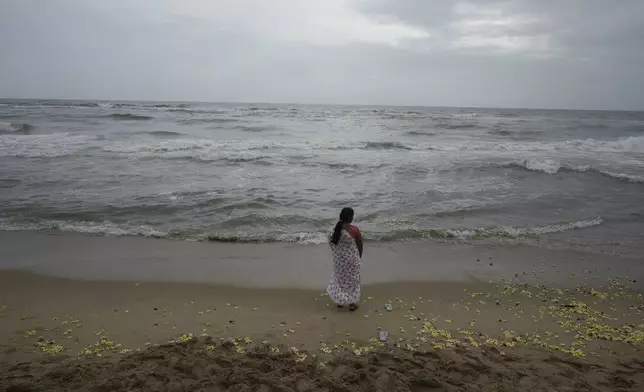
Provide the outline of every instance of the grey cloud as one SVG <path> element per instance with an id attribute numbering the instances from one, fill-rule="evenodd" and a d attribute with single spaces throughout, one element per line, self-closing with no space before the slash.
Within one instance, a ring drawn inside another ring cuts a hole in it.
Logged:
<path id="1" fill-rule="evenodd" d="M 644 35 L 644 2 L 627 0 L 618 1 L 477 1 L 468 3 L 416 0 L 335 0 L 303 2 L 296 0 L 218 0 L 187 0 L 183 2 L 70 0 L 0 0 L 0 96 L 170 100 L 237 101 L 479 106 L 644 109 L 644 61 L 642 48 Z"/>

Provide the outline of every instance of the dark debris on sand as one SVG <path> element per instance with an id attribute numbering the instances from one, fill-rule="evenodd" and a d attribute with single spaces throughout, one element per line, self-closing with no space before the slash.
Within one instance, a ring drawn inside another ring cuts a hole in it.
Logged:
<path id="1" fill-rule="evenodd" d="M 236 392 L 307 391 L 414 391 L 501 391 L 644 391 L 644 361 L 623 358 L 612 364 L 596 363 L 543 351 L 515 349 L 504 353 L 493 347 L 484 347 L 477 349 L 455 349 L 420 352 L 381 349 L 359 356 L 349 352 L 326 357 L 282 347 L 280 352 L 268 346 L 256 347 L 242 354 L 236 352 L 232 344 L 223 344 L 214 348 L 212 339 L 206 338 L 154 347 L 127 355 L 107 358 L 85 356 L 76 358 L 48 357 L 39 362 L 0 364 L 0 390 L 8 392 L 61 391 L 232 391 Z"/>

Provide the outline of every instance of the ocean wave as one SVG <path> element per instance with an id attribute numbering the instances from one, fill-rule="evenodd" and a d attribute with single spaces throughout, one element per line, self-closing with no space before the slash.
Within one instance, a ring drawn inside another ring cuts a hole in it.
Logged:
<path id="1" fill-rule="evenodd" d="M 142 115 L 133 114 L 129 113 L 114 113 L 104 116 L 107 117 L 117 120 L 135 120 L 139 121 L 146 120 L 150 120 L 154 119 L 154 117 Z"/>
<path id="2" fill-rule="evenodd" d="M 502 166 L 523 168 L 532 171 L 537 171 L 542 172 L 548 174 L 556 174 L 562 169 L 562 165 L 558 161 L 546 159 L 547 160 L 530 160 L 516 161 Z M 574 170 L 574 168 L 571 169 Z"/>
<path id="3" fill-rule="evenodd" d="M 21 182 L 20 180 L 16 179 L 4 179 L 0 178 L 0 188 L 12 188 L 18 186 Z"/>
<path id="4" fill-rule="evenodd" d="M 28 134 L 32 127 L 31 125 L 23 123 L 0 122 L 0 134 L 5 133 L 24 134 Z"/>
<path id="5" fill-rule="evenodd" d="M 161 137 L 181 137 L 186 135 L 181 133 L 170 131 L 152 131 L 150 132 L 146 132 L 146 134 L 148 134 Z"/>
<path id="6" fill-rule="evenodd" d="M 166 141 L 158 142 L 132 143 L 116 143 L 103 146 L 102 150 L 106 152 L 121 153 L 163 153 L 192 150 L 197 150 L 212 147 L 218 145 L 214 141 L 197 139 L 175 139 Z"/>
<path id="7" fill-rule="evenodd" d="M 185 104 L 175 104 L 177 105 L 169 104 L 153 104 L 152 107 L 157 108 L 171 108 L 184 109 L 189 107 L 189 105 Z"/>
<path id="8" fill-rule="evenodd" d="M 404 135 L 413 136 L 435 136 L 436 134 L 431 132 L 419 131 L 409 131 L 404 133 L 406 134 Z"/>
<path id="9" fill-rule="evenodd" d="M 615 140 L 580 139 L 557 142 L 508 142 L 504 143 L 492 142 L 445 143 L 435 145 L 435 149 L 442 151 L 492 151 L 515 152 L 581 152 L 598 153 L 605 152 L 609 153 L 626 152 L 644 153 L 644 136 L 634 136 Z M 419 149 L 423 149 L 424 145 L 419 145 Z"/>
<path id="10" fill-rule="evenodd" d="M 128 103 L 110 103 L 109 106 L 113 108 L 134 108 L 141 107 L 141 105 L 140 104 Z"/>
<path id="11" fill-rule="evenodd" d="M 95 108 L 100 107 L 100 104 L 95 102 L 77 102 L 55 101 L 40 101 L 32 106 L 41 106 L 64 107 L 72 107 L 91 108 Z M 25 103 L 22 104 L 25 105 Z"/>
<path id="12" fill-rule="evenodd" d="M 555 160 L 525 160 L 521 161 L 517 161 L 502 165 L 506 167 L 515 167 L 532 171 L 537 171 L 552 175 L 562 172 L 595 173 L 615 179 L 635 183 L 644 183 L 644 177 L 641 176 L 623 173 L 617 173 L 589 166 L 566 166 Z"/>
<path id="13" fill-rule="evenodd" d="M 179 135 L 165 140 L 142 143 L 116 143 L 102 146 L 101 150 L 107 152 L 126 155 L 132 158 L 143 159 L 180 159 L 207 162 L 221 161 L 236 164 L 250 162 L 261 165 L 273 165 L 276 157 L 262 152 L 269 147 L 260 144 L 252 148 L 243 148 L 234 144 L 220 143 L 210 140 L 188 139 L 181 139 Z"/>
<path id="14" fill-rule="evenodd" d="M 437 128 L 450 130 L 451 129 L 474 129 L 481 128 L 479 125 L 471 123 L 452 123 L 442 122 L 436 125 Z"/>
<path id="15" fill-rule="evenodd" d="M 412 148 L 400 142 L 392 142 L 386 141 L 388 142 L 367 142 L 363 148 L 369 150 L 412 150 Z"/>
<path id="16" fill-rule="evenodd" d="M 416 228 L 404 229 L 376 236 L 375 240 L 386 241 L 413 240 L 414 239 L 449 239 L 466 240 L 496 238 L 503 239 L 518 239 L 528 237 L 535 237 L 572 230 L 584 229 L 594 227 L 603 223 L 602 217 L 595 217 L 590 219 L 540 226 L 515 228 L 511 227 L 471 228 Z"/>
<path id="17" fill-rule="evenodd" d="M 139 144 L 125 143 L 109 145 L 104 147 L 104 151 L 125 153 L 148 152 L 167 152 L 189 150 L 205 150 L 214 151 L 218 150 L 239 151 L 266 150 L 274 149 L 307 151 L 312 150 L 404 150 L 453 152 L 480 151 L 517 153 L 528 152 L 589 152 L 594 153 L 601 152 L 636 151 L 640 148 L 644 149 L 644 137 L 632 137 L 613 141 L 601 141 L 590 139 L 579 141 L 569 141 L 554 143 L 530 142 L 525 143 L 509 142 L 504 143 L 484 142 L 452 143 L 420 143 L 408 144 L 398 141 L 385 141 L 353 142 L 340 140 L 332 141 L 290 142 L 259 140 L 238 140 L 216 141 L 209 139 L 178 139 L 167 141 L 162 144 L 151 142 Z"/>
<path id="18" fill-rule="evenodd" d="M 492 135 L 503 136 L 513 136 L 517 137 L 532 136 L 537 136 L 543 134 L 543 130 L 527 130 L 509 129 L 496 128 L 487 132 Z"/>
<path id="19" fill-rule="evenodd" d="M 159 109 L 185 109 L 190 106 L 186 104 L 164 104 L 142 103 L 116 102 L 118 103 L 111 103 L 107 104 L 108 107 L 115 108 L 135 108 L 150 109 L 154 108 Z"/>
<path id="20" fill-rule="evenodd" d="M 52 158 L 72 155 L 90 147 L 87 142 L 93 139 L 87 136 L 75 135 L 64 133 L 58 134 L 43 134 L 23 135 L 7 134 L 3 135 L 0 144 L 0 156 L 24 158 Z"/>
<path id="21" fill-rule="evenodd" d="M 480 116 L 480 114 L 475 112 L 471 112 L 467 113 L 451 114 L 449 114 L 450 117 L 459 118 L 469 118 L 476 117 Z"/>
<path id="22" fill-rule="evenodd" d="M 163 231 L 148 225 L 139 225 L 128 223 L 117 224 L 110 221 L 69 221 L 55 220 L 17 221 L 10 218 L 0 218 L 0 231 L 52 231 L 73 232 L 85 234 L 113 236 L 135 236 L 200 241 L 244 243 L 290 242 L 308 244 L 327 243 L 330 230 L 322 230 L 310 232 L 287 233 L 265 232 L 251 232 L 239 230 L 214 232 L 202 231 L 188 231 L 184 232 L 176 230 Z M 594 227 L 603 223 L 601 216 L 588 219 L 541 226 L 515 228 L 511 227 L 472 228 L 398 228 L 390 232 L 378 233 L 364 232 L 366 240 L 385 242 L 394 242 L 420 240 L 449 240 L 516 239 L 533 238 L 566 231 L 584 229 Z"/>
<path id="23" fill-rule="evenodd" d="M 253 126 L 243 126 L 239 125 L 234 127 L 234 129 L 244 132 L 249 132 L 256 133 L 275 130 L 275 128 L 270 126 L 261 126 L 257 125 Z"/>
<path id="24" fill-rule="evenodd" d="M 194 118 L 184 119 L 177 122 L 180 124 L 186 125 L 207 124 L 222 124 L 238 122 L 243 121 L 235 118 L 223 118 L 219 117 L 217 118 Z"/>
<path id="25" fill-rule="evenodd" d="M 328 234 L 325 232 L 307 232 L 287 234 L 270 235 L 252 234 L 241 232 L 235 233 L 208 234 L 204 238 L 208 241 L 212 242 L 235 243 L 265 243 L 280 242 L 306 244 L 322 244 L 328 242 Z"/>
<path id="26" fill-rule="evenodd" d="M 39 221 L 27 222 L 16 221 L 6 218 L 0 218 L 0 230 L 5 231 L 52 231 L 73 232 L 85 234 L 116 236 L 139 236 L 159 238 L 167 238 L 169 233 L 160 231 L 152 227 L 144 225 L 136 225 L 118 224 L 108 221 L 99 222 L 85 221 L 37 220 Z"/>
<path id="27" fill-rule="evenodd" d="M 638 152 L 644 152 L 644 136 L 630 136 L 632 137 L 623 138 L 616 140 L 598 140 L 594 139 L 578 140 L 572 140 L 562 143 L 561 146 L 570 147 L 575 147 L 588 150 L 595 150 L 599 151 L 604 150 Z"/>

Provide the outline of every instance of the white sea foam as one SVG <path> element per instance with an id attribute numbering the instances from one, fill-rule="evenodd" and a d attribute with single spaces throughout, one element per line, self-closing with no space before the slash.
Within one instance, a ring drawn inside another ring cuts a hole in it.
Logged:
<path id="1" fill-rule="evenodd" d="M 528 160 L 523 162 L 523 163 L 528 170 L 542 171 L 542 172 L 550 174 L 555 174 L 560 170 L 561 166 L 559 162 L 552 160 Z"/>
<path id="2" fill-rule="evenodd" d="M 22 222 L 4 218 L 0 218 L 0 230 L 5 231 L 39 231 L 56 230 L 66 232 L 74 232 L 86 234 L 116 236 L 143 236 L 148 237 L 163 238 L 168 236 L 168 234 L 146 225 L 119 225 L 109 221 L 98 222 L 86 221 L 70 221 L 48 220 L 40 220 L 36 222 Z"/>
<path id="3" fill-rule="evenodd" d="M 612 140 L 581 139 L 558 142 L 525 142 L 521 143 L 515 142 L 500 143 L 492 142 L 442 143 L 444 144 L 432 143 L 425 143 L 416 145 L 415 149 L 423 149 L 429 147 L 441 151 L 468 151 L 525 152 L 563 152 L 596 153 L 605 152 L 610 153 L 625 152 L 644 153 L 644 136 L 638 136 Z"/>
<path id="4" fill-rule="evenodd" d="M 573 165 L 566 165 L 554 160 L 539 160 L 534 159 L 530 160 L 515 161 L 509 164 L 509 166 L 517 166 L 522 167 L 528 170 L 537 171 L 553 175 L 558 173 L 563 170 L 578 172 L 582 173 L 587 172 L 594 172 L 623 181 L 638 183 L 644 183 L 644 177 L 642 176 L 624 173 L 617 173 L 587 165 L 571 166 Z"/>
<path id="5" fill-rule="evenodd" d="M 218 242 L 282 242 L 306 244 L 320 244 L 328 242 L 328 232 L 307 232 L 283 234 L 255 233 L 236 232 L 232 233 L 207 233 L 183 235 L 179 232 L 164 232 L 147 225 L 119 224 L 108 221 L 98 222 L 80 221 L 41 220 L 34 222 L 22 222 L 4 218 L 0 218 L 0 231 L 46 231 L 53 230 L 86 234 L 112 236 L 135 236 Z M 572 230 L 584 229 L 600 225 L 603 221 L 601 217 L 570 222 L 540 226 L 518 228 L 510 227 L 447 229 L 433 228 L 429 229 L 399 228 L 393 232 L 385 233 L 366 238 L 376 240 L 401 241 L 420 238 L 472 240 L 488 238 L 505 238 L 514 239 L 526 237 L 540 236 Z"/>
<path id="6" fill-rule="evenodd" d="M 29 158 L 36 157 L 48 157 L 48 158 L 72 155 L 84 149 L 89 147 L 88 142 L 92 139 L 86 136 L 76 135 L 64 133 L 58 134 L 26 135 L 0 135 L 0 156 L 13 157 L 25 157 Z"/>
<path id="7" fill-rule="evenodd" d="M 29 124 L 19 123 L 4 122 L 0 122 L 0 134 L 5 133 L 16 133 L 27 132 L 31 127 Z"/>
<path id="8" fill-rule="evenodd" d="M 505 238 L 514 239 L 533 236 L 539 236 L 571 230 L 582 229 L 597 226 L 603 223 L 602 217 L 595 217 L 593 218 L 570 222 L 548 225 L 523 227 L 517 228 L 506 226 L 487 228 L 479 228 L 447 229 L 439 228 L 403 230 L 402 233 L 397 233 L 393 235 L 388 234 L 384 235 L 384 239 L 405 239 L 405 237 L 418 238 L 451 239 L 458 239 L 465 240 L 491 238 L 497 238 L 501 239 Z"/>

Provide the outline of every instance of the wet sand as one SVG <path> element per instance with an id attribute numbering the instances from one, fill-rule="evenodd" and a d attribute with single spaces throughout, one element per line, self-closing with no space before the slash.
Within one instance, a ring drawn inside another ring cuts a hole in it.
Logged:
<path id="1" fill-rule="evenodd" d="M 61 233 L 2 232 L 0 236 L 0 269 L 17 269 L 66 278 L 92 280 L 175 282 L 202 283 L 257 288 L 282 288 L 325 289 L 332 269 L 328 246 L 280 243 L 254 244 L 211 243 L 163 240 L 135 237 L 108 237 Z M 455 243 L 423 242 L 419 243 L 366 243 L 362 277 L 363 284 L 417 281 L 422 282 L 485 282 L 512 279 L 528 283 L 568 287 L 586 283 L 605 284 L 608 277 L 626 276 L 636 281 L 635 287 L 644 289 L 644 259 L 566 250 L 552 250 L 522 245 L 492 246 Z"/>
<path id="2" fill-rule="evenodd" d="M 641 288 L 642 261 L 609 256 L 523 247 L 466 247 L 449 244 L 403 244 L 375 245 L 366 250 L 362 306 L 355 312 L 336 309 L 323 292 L 330 269 L 325 247 L 271 244 L 264 245 L 206 244 L 140 239 L 4 233 L 0 241 L 0 369 L 0 390 L 249 390 L 446 390 L 538 390 L 639 391 L 644 385 L 644 301 Z M 389 333 L 385 343 L 378 340 L 381 331 Z"/>

